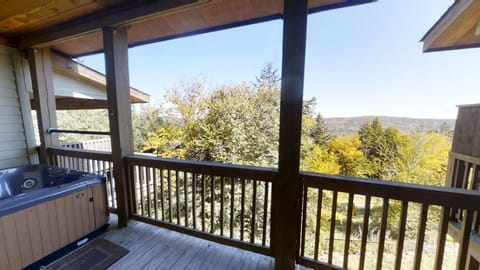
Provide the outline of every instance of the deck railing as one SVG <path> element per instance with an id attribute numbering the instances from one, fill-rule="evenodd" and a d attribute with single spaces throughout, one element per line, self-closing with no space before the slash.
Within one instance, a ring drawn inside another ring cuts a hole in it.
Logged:
<path id="1" fill-rule="evenodd" d="M 129 171 L 133 218 L 218 242 L 242 248 L 264 254 L 273 255 L 270 247 L 272 182 L 276 174 L 276 170 L 264 168 L 240 166 L 206 162 L 186 161 L 134 155 L 125 159 Z"/>
<path id="2" fill-rule="evenodd" d="M 110 152 L 106 152 L 90 150 L 75 149 L 63 147 L 52 147 L 48 149 L 50 158 L 54 165 L 88 172 L 102 175 L 106 177 L 107 185 L 107 191 L 108 205 L 111 212 L 116 212 L 117 206 L 117 202 L 115 192 L 115 181 L 113 177 L 113 166 L 111 154 Z"/>
<path id="3" fill-rule="evenodd" d="M 473 190 L 480 191 L 480 158 L 473 157 L 460 154 L 452 152 L 450 152 L 449 157 L 449 166 L 446 186 L 468 190 Z M 463 219 L 463 212 L 458 209 L 452 209 L 451 213 L 450 213 L 452 220 L 456 220 L 460 223 Z M 474 226 L 473 230 L 478 234 L 480 234 L 480 219 L 476 215 L 473 222 Z M 452 229 L 459 226 L 452 223 Z"/>
<path id="4" fill-rule="evenodd" d="M 469 248 L 478 240 L 478 212 L 480 208 L 480 193 L 476 190 L 466 190 L 478 188 L 479 167 L 475 161 L 456 155 L 453 159 L 456 173 L 464 172 L 462 185 L 453 181 L 452 186 L 466 188 L 433 187 L 387 181 L 308 173 L 301 173 L 302 205 L 300 236 L 297 263 L 316 269 L 462 269 L 468 264 Z M 277 171 L 272 169 L 213 163 L 165 159 L 140 155 L 132 155 L 124 158 L 128 184 L 131 218 L 221 243 L 272 256 L 273 252 L 271 247 L 272 187 Z M 107 175 L 109 203 L 112 210 L 116 209 L 115 183 L 111 172 L 113 168 L 110 153 L 56 147 L 48 150 L 55 165 Z M 454 236 L 454 240 L 447 238 L 447 233 Z"/>
<path id="5" fill-rule="evenodd" d="M 433 187 L 378 180 L 371 180 L 339 176 L 304 173 L 303 206 L 299 262 L 309 267 L 327 269 L 443 269 L 464 269 L 467 261 L 467 248 L 471 239 L 472 221 L 480 209 L 480 194 L 476 191 L 456 189 L 444 187 Z M 446 241 L 451 209 L 460 209 L 464 217 L 459 244 L 450 241 Z M 445 256 L 447 248 L 449 253 Z"/>

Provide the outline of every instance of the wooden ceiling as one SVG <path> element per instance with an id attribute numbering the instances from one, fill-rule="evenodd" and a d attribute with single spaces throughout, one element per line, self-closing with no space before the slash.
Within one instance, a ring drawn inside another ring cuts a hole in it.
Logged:
<path id="1" fill-rule="evenodd" d="M 79 56 L 102 51 L 103 47 L 101 29 L 110 26 L 128 26 L 128 39 L 131 46 L 164 40 L 257 22 L 281 18 L 283 9 L 283 0 L 171 0 L 167 1 L 137 0 L 43 0 L 29 1 L 5 0 L 1 2 L 0 17 L 0 42 L 12 46 L 21 48 L 28 47 L 50 46 L 55 50 L 69 56 Z M 309 0 L 309 12 L 315 12 L 330 9 L 366 3 L 375 0 Z"/>
<path id="2" fill-rule="evenodd" d="M 422 39 L 425 52 L 447 50 L 467 48 L 478 47 L 480 46 L 480 0 L 457 0 L 441 17 Z"/>

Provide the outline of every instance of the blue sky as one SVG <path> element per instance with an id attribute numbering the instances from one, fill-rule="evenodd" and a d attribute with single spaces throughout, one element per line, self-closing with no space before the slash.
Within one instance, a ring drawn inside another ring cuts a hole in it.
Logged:
<path id="1" fill-rule="evenodd" d="M 370 4 L 313 14 L 308 17 L 308 30 L 304 98 L 316 97 L 318 101 L 317 110 L 325 117 L 376 115 L 397 116 L 420 118 L 456 118 L 456 105 L 480 103 L 480 75 L 480 49 L 474 49 L 429 53 L 422 53 L 422 44 L 419 40 L 451 4 L 453 0 L 382 0 Z M 149 93 L 153 103 L 162 102 L 165 91 L 182 81 L 198 78 L 204 79 L 208 88 L 212 89 L 220 85 L 254 80 L 265 62 L 271 61 L 280 71 L 281 59 L 282 20 L 264 23 L 132 48 L 129 52 L 130 80 L 131 85 Z M 81 58 L 82 63 L 104 72 L 103 54 Z"/>

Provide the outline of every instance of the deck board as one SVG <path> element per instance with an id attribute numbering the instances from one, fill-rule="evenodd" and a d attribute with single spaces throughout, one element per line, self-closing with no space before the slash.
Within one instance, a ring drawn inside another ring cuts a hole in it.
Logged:
<path id="1" fill-rule="evenodd" d="M 110 215 L 110 228 L 102 237 L 128 249 L 130 252 L 117 262 L 107 269 L 112 270 L 122 270 L 141 269 L 145 270 L 162 269 L 169 269 L 173 270 L 182 269 L 239 269 L 255 269 L 264 270 L 273 269 L 273 258 L 232 247 L 227 246 L 183 234 L 141 222 L 131 220 L 126 228 L 117 228 L 115 215 Z"/>
<path id="2" fill-rule="evenodd" d="M 116 224 L 117 220 L 115 215 L 110 215 L 110 228 L 102 237 L 128 249 L 129 253 L 107 269 L 112 270 L 123 270 L 140 269 L 144 270 L 165 269 L 175 270 L 184 269 L 191 269 L 208 270 L 215 269 L 250 270 L 254 269 L 261 270 L 267 270 L 274 269 L 274 259 L 270 257 L 236 248 L 219 244 L 141 222 L 130 220 L 126 228 L 117 228 Z M 297 269 L 308 269 L 301 267 L 297 267 Z"/>

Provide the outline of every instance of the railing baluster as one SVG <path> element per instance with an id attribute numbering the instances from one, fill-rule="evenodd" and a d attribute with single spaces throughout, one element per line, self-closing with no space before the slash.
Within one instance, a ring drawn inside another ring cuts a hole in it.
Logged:
<path id="1" fill-rule="evenodd" d="M 337 191 L 333 191 L 332 206 L 331 215 L 330 234 L 329 242 L 328 257 L 328 264 L 332 264 L 333 255 L 334 247 L 334 242 L 335 230 L 336 220 L 337 200 L 338 195 Z"/>
<path id="2" fill-rule="evenodd" d="M 135 167 L 138 169 L 137 174 L 138 182 L 138 187 L 140 195 L 140 214 L 143 215 L 144 215 L 145 211 L 144 210 L 144 205 L 145 199 L 144 201 L 143 186 L 143 180 L 144 178 L 142 173 L 144 167 L 138 166 Z"/>
<path id="3" fill-rule="evenodd" d="M 464 183 L 463 183 L 465 178 L 467 166 L 466 165 L 466 161 L 460 160 L 456 160 L 455 172 L 453 182 L 453 187 L 459 188 L 463 188 Z M 462 220 L 462 209 L 452 209 L 452 215 L 459 220 Z"/>
<path id="4" fill-rule="evenodd" d="M 214 221 L 215 217 L 215 176 L 211 175 L 210 177 L 211 181 L 211 202 L 210 204 L 211 208 L 210 212 L 211 216 L 210 232 L 213 233 L 215 232 L 215 225 Z"/>
<path id="5" fill-rule="evenodd" d="M 180 186 L 179 171 L 177 170 L 175 170 L 175 194 L 176 210 L 176 214 L 177 224 L 180 225 L 180 192 L 179 190 Z"/>
<path id="6" fill-rule="evenodd" d="M 196 193 L 197 187 L 196 178 L 196 174 L 194 173 L 192 173 L 192 204 L 193 228 L 196 229 L 197 229 L 197 225 L 196 220 L 197 220 L 196 209 Z"/>
<path id="7" fill-rule="evenodd" d="M 167 171 L 167 176 L 168 192 L 169 210 L 169 222 L 172 223 L 173 217 L 173 213 L 172 215 L 173 210 L 172 203 L 172 190 L 171 175 L 171 171 L 169 168 Z"/>
<path id="8" fill-rule="evenodd" d="M 224 193 L 225 179 L 222 175 L 221 180 L 221 188 L 220 193 L 221 191 L 220 198 L 220 235 L 223 236 L 224 234 Z"/>
<path id="9" fill-rule="evenodd" d="M 205 231 L 205 209 L 206 211 L 205 204 L 205 197 L 206 193 L 205 188 L 206 190 L 205 177 L 203 173 L 201 177 L 202 183 L 202 192 L 201 197 L 202 203 L 201 201 L 202 207 L 202 231 Z"/>
<path id="10" fill-rule="evenodd" d="M 348 268 L 349 251 L 352 222 L 353 208 L 353 204 L 354 194 L 350 193 L 348 198 L 347 219 L 345 236 L 344 255 L 343 266 L 344 268 Z"/>
<path id="11" fill-rule="evenodd" d="M 262 237 L 262 245 L 264 246 L 266 245 L 267 229 L 268 224 L 267 223 L 268 212 L 269 192 L 269 182 L 264 182 L 265 186 L 264 191 L 264 199 L 263 218 Z"/>
<path id="12" fill-rule="evenodd" d="M 154 218 L 158 220 L 158 190 L 157 173 L 157 169 L 155 168 L 151 168 L 152 172 L 153 185 L 153 189 L 154 209 Z"/>
<path id="13" fill-rule="evenodd" d="M 474 214 L 474 210 L 466 210 L 465 209 L 464 218 L 462 222 L 461 230 L 459 242 L 458 256 L 457 263 L 457 268 L 455 269 L 467 269 L 467 259 L 469 247 L 471 232 Z"/>
<path id="14" fill-rule="evenodd" d="M 439 225 L 437 240 L 437 247 L 436 251 L 434 269 L 436 270 L 440 270 L 442 269 L 445 247 L 445 243 L 448 230 L 450 215 L 450 209 L 443 207 L 442 207 Z"/>
<path id="15" fill-rule="evenodd" d="M 166 220 L 165 215 L 165 205 L 164 207 L 165 198 L 164 191 L 165 193 L 164 186 L 164 169 L 160 169 L 160 200 L 161 216 L 161 220 L 164 221 Z"/>
<path id="16" fill-rule="evenodd" d="M 377 263 L 376 268 L 377 270 L 381 270 L 382 268 L 384 250 L 385 240 L 387 225 L 389 202 L 388 198 L 383 198 L 382 209 L 382 213 L 381 226 L 379 240 L 378 250 L 377 257 Z"/>
<path id="17" fill-rule="evenodd" d="M 240 240 L 243 241 L 244 239 L 244 223 L 245 215 L 244 217 L 245 211 L 245 182 L 246 180 L 242 178 L 241 181 L 241 205 L 240 224 Z"/>
<path id="18" fill-rule="evenodd" d="M 302 199 L 303 204 L 302 207 L 302 216 L 301 223 L 302 221 L 301 230 L 301 240 L 300 238 L 301 244 L 300 253 L 300 257 L 304 257 L 305 255 L 305 242 L 306 238 L 305 235 L 307 223 L 306 224 L 307 213 L 306 208 L 307 210 L 308 194 L 308 190 L 307 186 L 303 184 Z"/>
<path id="19" fill-rule="evenodd" d="M 465 170 L 462 181 L 462 189 L 468 189 L 469 180 L 470 176 L 470 173 L 471 163 L 467 162 L 465 162 Z"/>
<path id="20" fill-rule="evenodd" d="M 147 167 L 144 167 L 145 172 L 146 190 L 147 208 L 148 209 L 147 216 L 149 217 L 153 216 L 151 214 L 152 205 L 151 204 L 151 193 L 150 182 L 151 182 L 149 169 L 151 169 Z"/>
<path id="21" fill-rule="evenodd" d="M 189 227 L 188 226 L 188 190 L 188 176 L 186 172 L 184 170 L 183 173 L 184 179 L 183 177 L 184 185 L 184 194 L 185 204 L 184 203 L 185 212 L 184 210 L 185 216 L 185 226 Z"/>
<path id="22" fill-rule="evenodd" d="M 65 162 L 64 167 L 69 168 L 71 168 L 70 163 L 70 157 L 66 156 L 65 158 Z"/>
<path id="23" fill-rule="evenodd" d="M 402 257 L 405 234 L 406 225 L 408 210 L 408 201 L 403 200 L 405 201 L 402 201 L 401 211 L 401 215 L 399 223 L 399 231 L 395 261 L 395 269 L 397 270 L 401 270 Z"/>
<path id="24" fill-rule="evenodd" d="M 257 182 L 256 180 L 252 180 L 253 182 L 253 189 L 252 194 L 253 192 L 252 203 L 252 210 L 251 223 L 250 242 L 253 243 L 255 242 L 255 235 L 256 225 L 256 221 L 257 201 Z"/>
<path id="25" fill-rule="evenodd" d="M 234 228 L 235 226 L 234 222 L 235 208 L 234 204 L 235 206 L 235 178 L 232 177 L 231 180 L 231 192 L 230 209 L 230 238 L 234 238 Z"/>
<path id="26" fill-rule="evenodd" d="M 369 228 L 370 207 L 371 203 L 371 196 L 367 195 L 365 199 L 365 204 L 363 220 L 362 235 L 359 264 L 359 270 L 363 270 L 365 265 L 366 250 L 367 240 Z"/>
<path id="27" fill-rule="evenodd" d="M 421 266 L 422 257 L 424 241 L 425 237 L 425 232 L 429 206 L 426 204 L 422 204 L 421 206 L 421 210 L 420 221 L 418 230 L 416 248 L 415 253 L 414 268 L 415 270 L 419 270 Z"/>
<path id="28" fill-rule="evenodd" d="M 88 159 L 86 160 L 87 164 L 87 171 L 91 173 L 93 173 L 93 171 L 91 165 L 92 159 Z"/>
<path id="29" fill-rule="evenodd" d="M 318 187 L 317 194 L 317 200 L 316 219 L 315 235 L 314 250 L 314 259 L 318 261 L 318 255 L 320 244 L 320 239 L 321 219 L 321 215 L 323 195 L 323 190 L 319 188 Z"/>
<path id="30" fill-rule="evenodd" d="M 116 199 L 115 184 L 113 180 L 113 173 L 110 169 L 110 171 L 104 171 L 101 173 L 105 174 L 108 180 L 111 193 L 111 199 L 110 197 L 111 203 L 111 207 L 117 208 L 116 207 Z M 99 167 L 103 167 L 104 169 L 105 165 L 103 164 L 107 163 L 104 161 L 100 163 L 97 163 L 97 166 L 100 165 Z"/>

